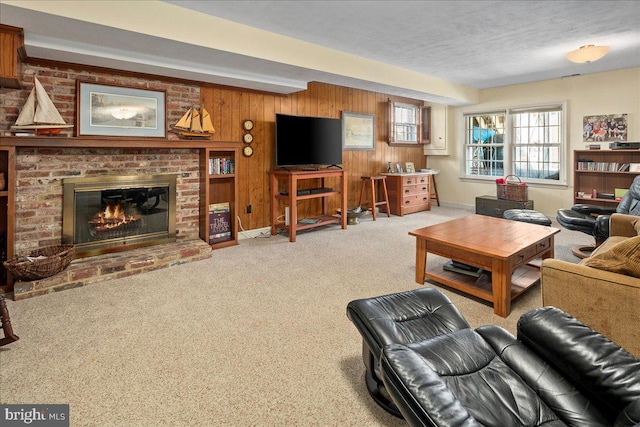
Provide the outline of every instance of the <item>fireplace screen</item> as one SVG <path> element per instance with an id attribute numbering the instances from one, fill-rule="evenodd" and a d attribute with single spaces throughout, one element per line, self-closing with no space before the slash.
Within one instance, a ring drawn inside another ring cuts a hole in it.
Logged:
<path id="1" fill-rule="evenodd" d="M 85 256 L 168 242 L 175 241 L 175 213 L 176 179 L 175 175 L 143 175 L 139 176 L 105 176 L 85 178 L 72 178 L 63 180 L 64 194 L 63 221 L 63 243 L 75 243 L 77 256 Z"/>

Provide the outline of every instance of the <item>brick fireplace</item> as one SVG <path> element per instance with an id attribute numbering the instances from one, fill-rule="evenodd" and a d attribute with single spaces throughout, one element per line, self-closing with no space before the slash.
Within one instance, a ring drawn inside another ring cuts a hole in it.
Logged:
<path id="1" fill-rule="evenodd" d="M 17 147 L 16 152 L 15 232 L 15 247 L 17 253 L 44 246 L 59 244 L 63 239 L 63 180 L 137 174 L 146 176 L 171 175 L 175 177 L 175 243 L 131 250 L 117 254 L 101 255 L 74 261 L 67 271 L 50 278 L 32 282 L 17 282 L 14 288 L 14 300 L 87 284 L 115 277 L 120 277 L 183 262 L 187 259 L 201 259 L 210 257 L 210 247 L 199 238 L 199 188 L 200 184 L 199 153 L 197 149 L 181 148 L 117 148 Z"/>

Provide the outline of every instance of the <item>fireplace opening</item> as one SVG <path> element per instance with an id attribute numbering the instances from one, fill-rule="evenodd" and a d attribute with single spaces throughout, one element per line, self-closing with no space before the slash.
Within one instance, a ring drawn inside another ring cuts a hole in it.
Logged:
<path id="1" fill-rule="evenodd" d="M 176 175 L 140 175 L 136 176 L 102 176 L 83 178 L 71 178 L 63 180 L 63 243 L 72 243 L 76 245 L 76 257 L 83 257 L 170 242 L 175 242 L 176 182 Z"/>

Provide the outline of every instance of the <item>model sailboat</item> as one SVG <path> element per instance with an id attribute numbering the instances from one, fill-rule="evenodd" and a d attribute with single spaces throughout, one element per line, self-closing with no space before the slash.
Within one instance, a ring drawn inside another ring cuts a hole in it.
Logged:
<path id="1" fill-rule="evenodd" d="M 208 111 L 203 106 L 200 113 L 197 109 L 192 107 L 187 112 L 176 124 L 172 126 L 172 131 L 178 134 L 182 137 L 190 139 L 195 138 L 210 138 L 215 131 Z"/>
<path id="2" fill-rule="evenodd" d="M 69 128 L 74 126 L 66 124 L 45 90 L 37 78 L 34 78 L 34 87 L 30 93 L 28 98 L 12 129 L 33 131 L 37 135 L 48 135 L 58 134 L 64 128 Z"/>

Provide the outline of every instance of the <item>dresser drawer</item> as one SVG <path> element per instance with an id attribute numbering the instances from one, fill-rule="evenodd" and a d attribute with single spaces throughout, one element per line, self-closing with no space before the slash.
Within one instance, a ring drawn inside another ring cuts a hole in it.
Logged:
<path id="1" fill-rule="evenodd" d="M 404 197 L 408 196 L 417 195 L 427 194 L 429 193 L 429 189 L 428 184 L 421 184 L 419 185 L 405 185 L 402 190 L 403 194 Z"/>
<path id="2" fill-rule="evenodd" d="M 429 179 L 429 175 L 424 175 L 426 176 L 408 176 L 402 177 L 402 185 L 405 186 L 409 185 L 426 184 L 428 185 Z"/>
<path id="3" fill-rule="evenodd" d="M 415 195 L 405 196 L 403 199 L 403 205 L 404 207 L 428 204 L 430 200 L 428 194 L 423 194 L 425 195 Z"/>

